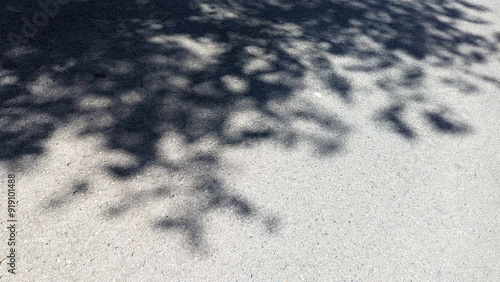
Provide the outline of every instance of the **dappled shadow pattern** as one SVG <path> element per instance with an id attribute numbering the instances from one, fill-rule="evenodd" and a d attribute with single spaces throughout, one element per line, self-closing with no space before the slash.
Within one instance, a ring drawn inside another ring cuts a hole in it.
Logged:
<path id="1" fill-rule="evenodd" d="M 443 0 L 419 1 L 226 1 L 222 0 L 164 1 L 80 1 L 61 3 L 45 24 L 30 30 L 23 27 L 22 15 L 30 17 L 42 9 L 35 3 L 7 7 L 1 11 L 2 33 L 0 76 L 0 160 L 18 164 L 26 157 L 43 155 L 45 142 L 59 127 L 78 121 L 85 125 L 80 134 L 104 136 L 109 152 L 126 153 L 134 159 L 131 163 L 106 166 L 113 177 L 125 178 L 137 175 L 153 165 L 194 174 L 192 167 L 200 163 L 216 168 L 219 153 L 226 147 L 248 146 L 268 139 L 289 148 L 301 142 L 311 144 L 318 156 L 340 151 L 349 133 L 347 122 L 333 112 L 329 112 L 298 94 L 308 89 L 307 78 L 313 72 L 324 89 L 343 102 L 352 104 L 356 86 L 345 74 L 385 74 L 373 82 L 373 86 L 389 96 L 388 104 L 375 107 L 377 119 L 389 125 L 396 133 L 413 140 L 419 135 L 404 120 L 404 107 L 412 101 L 427 103 L 425 97 L 411 100 L 405 93 L 420 89 L 428 75 L 422 64 L 430 68 L 451 68 L 485 63 L 497 50 L 498 38 L 490 39 L 458 28 L 460 23 L 485 24 L 482 19 L 470 13 L 487 13 L 489 9 L 465 1 Z M 227 193 L 214 173 L 198 176 L 200 185 L 189 191 L 205 200 L 203 207 L 166 219 L 159 219 L 157 226 L 163 229 L 175 229 L 185 233 L 192 245 L 199 245 L 202 237 L 200 218 L 211 209 L 232 208 L 240 215 L 250 217 L 253 211 L 248 201 Z M 466 123 L 447 118 L 439 112 L 424 111 L 421 118 L 439 132 L 454 134 L 470 132 Z M 112 216 L 122 215 L 134 202 L 150 197 L 169 198 L 168 189 L 160 188 L 150 194 L 135 195 L 107 212 Z M 352 58 L 352 65 L 342 68 L 333 64 L 335 58 Z M 278 230 L 278 220 L 271 220 L 266 223 L 269 230 Z M 65 194 L 54 205 L 64 202 Z M 483 78 L 498 83 L 496 78 Z M 183 150 L 188 152 L 174 159 Z"/>

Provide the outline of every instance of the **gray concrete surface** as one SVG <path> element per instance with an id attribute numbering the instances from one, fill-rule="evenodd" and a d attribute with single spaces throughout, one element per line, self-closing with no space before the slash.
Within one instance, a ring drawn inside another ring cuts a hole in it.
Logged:
<path id="1" fill-rule="evenodd" d="M 284 1 L 200 1 L 72 1 L 62 4 L 46 26 L 39 28 L 28 43 L 16 47 L 5 39 L 10 32 L 22 33 L 21 13 L 32 15 L 42 8 L 14 6 L 1 12 L 8 21 L 2 23 L 0 143 L 2 258 L 7 257 L 7 174 L 16 174 L 17 207 L 16 276 L 7 272 L 7 259 L 1 262 L 1 280 L 10 281 L 496 281 L 500 280 L 500 54 L 500 7 L 498 1 L 322 1 L 289 3 Z"/>

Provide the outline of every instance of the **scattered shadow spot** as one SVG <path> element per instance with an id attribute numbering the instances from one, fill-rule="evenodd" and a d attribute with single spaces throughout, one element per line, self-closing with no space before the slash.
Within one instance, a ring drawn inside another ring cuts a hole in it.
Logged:
<path id="1" fill-rule="evenodd" d="M 87 182 L 82 182 L 75 185 L 72 190 L 73 190 L 72 194 L 81 193 L 83 194 L 87 192 L 89 186 Z"/>
<path id="2" fill-rule="evenodd" d="M 447 118 L 441 113 L 434 113 L 428 112 L 427 111 L 426 116 L 429 121 L 438 131 L 446 133 L 450 133 L 455 134 L 468 132 L 469 131 L 468 126 L 460 123 L 458 123 Z"/>
<path id="3" fill-rule="evenodd" d="M 419 85 L 424 77 L 424 72 L 419 68 L 412 68 L 414 69 L 407 70 L 404 75 L 402 85 L 403 85 L 407 87 L 414 87 Z"/>
<path id="4" fill-rule="evenodd" d="M 217 162 L 217 157 L 210 154 L 201 154 L 197 155 L 192 159 L 193 163 L 199 163 L 209 165 L 215 165 Z"/>
<path id="5" fill-rule="evenodd" d="M 313 59 L 313 64 L 317 67 L 321 69 L 326 70 L 330 69 L 331 65 L 329 61 L 325 58 L 321 57 L 317 57 Z"/>
<path id="6" fill-rule="evenodd" d="M 417 102 L 421 103 L 426 101 L 426 99 L 424 95 L 420 94 L 417 94 L 412 96 L 411 95 L 411 99 Z"/>
<path id="7" fill-rule="evenodd" d="M 279 219 L 272 217 L 268 217 L 270 218 L 266 218 L 263 223 L 268 233 L 274 233 L 278 232 L 281 228 L 281 224 Z"/>
<path id="8" fill-rule="evenodd" d="M 401 106 L 396 105 L 382 112 L 382 120 L 388 122 L 395 131 L 402 136 L 408 139 L 412 139 L 416 137 L 416 136 L 412 129 L 402 120 L 401 115 L 402 110 L 403 112 L 403 107 Z"/>
<path id="9" fill-rule="evenodd" d="M 457 0 L 457 4 L 458 3 L 468 8 L 479 11 L 487 11 L 490 10 L 486 7 L 481 5 L 473 4 L 469 2 L 461 0 Z"/>
<path id="10" fill-rule="evenodd" d="M 105 216 L 110 217 L 116 217 L 120 216 L 130 209 L 134 207 L 140 207 L 140 205 L 149 200 L 162 199 L 171 197 L 171 190 L 166 187 L 159 187 L 154 189 L 146 191 L 141 191 L 133 194 L 123 199 L 113 207 L 109 208 L 105 213 Z"/>
<path id="11" fill-rule="evenodd" d="M 236 213 L 240 215 L 247 216 L 249 216 L 252 212 L 252 210 L 246 201 L 239 199 L 235 197 L 231 197 L 228 204 L 229 205 L 231 209 L 235 209 Z"/>
<path id="12" fill-rule="evenodd" d="M 328 81 L 329 82 L 329 86 L 336 92 L 337 92 L 344 101 L 349 101 L 350 99 L 351 89 L 352 91 L 351 86 L 348 81 L 344 78 L 335 74 L 333 74 Z"/>
<path id="13" fill-rule="evenodd" d="M 207 202 L 207 209 L 217 208 L 225 198 L 222 187 L 219 181 L 216 179 L 209 178 L 202 181 L 196 188 L 200 192 Z"/>
<path id="14" fill-rule="evenodd" d="M 497 79 L 493 77 L 485 75 L 481 75 L 480 78 L 485 81 L 493 84 L 497 87 L 500 88 L 500 80 Z"/>
<path id="15" fill-rule="evenodd" d="M 182 218 L 172 219 L 167 218 L 158 221 L 154 226 L 157 228 L 165 230 L 176 230 L 180 232 L 187 237 L 187 243 L 196 249 L 202 245 L 202 239 L 203 231 L 202 227 L 198 221 L 198 220 L 191 218 Z"/>
<path id="16" fill-rule="evenodd" d="M 131 176 L 135 174 L 141 168 L 137 166 L 126 167 L 116 166 L 110 166 L 112 167 L 108 167 L 108 169 L 113 175 L 114 176 L 121 178 L 126 178 Z"/>
<path id="17" fill-rule="evenodd" d="M 494 36 L 496 41 L 499 42 L 500 42 L 500 32 L 496 32 Z"/>
<path id="18" fill-rule="evenodd" d="M 485 59 L 484 55 L 478 52 L 472 52 L 470 55 L 473 61 L 478 62 L 476 63 L 481 63 L 485 61 Z"/>
<path id="19" fill-rule="evenodd" d="M 477 86 L 470 82 L 469 82 L 464 78 L 445 78 L 441 80 L 443 83 L 455 88 L 456 88 L 460 91 L 467 94 L 471 94 L 478 91 L 479 89 Z"/>
<path id="20" fill-rule="evenodd" d="M 69 203 L 70 201 L 74 199 L 75 196 L 79 194 L 83 195 L 87 193 L 89 189 L 89 185 L 88 182 L 79 182 L 72 186 L 70 190 L 55 198 L 52 198 L 49 202 L 47 206 L 49 208 L 58 208 Z"/>
<path id="21" fill-rule="evenodd" d="M 339 143 L 335 142 L 320 141 L 322 142 L 317 142 L 316 146 L 319 154 L 322 156 L 328 156 L 338 151 L 341 147 Z"/>

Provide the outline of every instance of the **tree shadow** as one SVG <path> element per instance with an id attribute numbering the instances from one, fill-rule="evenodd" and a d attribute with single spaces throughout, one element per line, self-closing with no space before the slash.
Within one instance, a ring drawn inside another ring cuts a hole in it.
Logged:
<path id="1" fill-rule="evenodd" d="M 8 6 L 0 13 L 2 32 L 0 79 L 0 147 L 0 161 L 19 164 L 24 157 L 43 156 L 45 143 L 58 128 L 78 120 L 86 121 L 80 136 L 95 135 L 105 137 L 108 152 L 123 152 L 133 158 L 133 163 L 126 165 L 109 165 L 105 168 L 113 177 L 125 179 L 139 174 L 152 165 L 193 173 L 191 167 L 201 165 L 216 171 L 220 152 L 229 147 L 250 146 L 268 140 L 289 148 L 301 142 L 312 144 L 320 156 L 342 151 L 349 130 L 346 121 L 303 98 L 299 93 L 306 88 L 305 80 L 313 69 L 326 90 L 345 103 L 354 103 L 353 96 L 357 85 L 345 75 L 384 74 L 373 86 L 389 96 L 390 104 L 377 106 L 378 120 L 390 125 L 396 133 L 408 139 L 415 139 L 419 134 L 404 122 L 404 109 L 412 100 L 400 93 L 419 89 L 429 74 L 422 64 L 430 68 L 449 68 L 486 63 L 497 50 L 498 37 L 491 40 L 460 28 L 460 22 L 481 25 L 487 23 L 471 13 L 488 13 L 488 8 L 461 0 L 405 1 L 252 1 L 130 1 L 103 1 L 83 0 L 58 3 L 46 22 L 31 29 L 23 27 L 24 19 L 33 24 L 33 15 L 45 10 L 33 3 L 22 6 Z M 193 246 L 200 246 L 203 236 L 201 220 L 204 214 L 215 209 L 234 209 L 239 216 L 252 217 L 255 212 L 249 201 L 227 192 L 214 172 L 198 176 L 200 184 L 189 191 L 203 199 L 204 205 L 196 210 L 188 209 L 179 215 L 156 220 L 156 228 L 181 231 Z M 440 133 L 463 134 L 471 131 L 465 122 L 447 118 L 441 113 L 424 110 L 421 117 Z M 126 198 L 106 214 L 119 217 L 137 201 L 150 197 L 168 197 L 165 189 Z M 163 156 L 160 148 L 167 150 L 173 146 L 183 148 L 194 155 L 175 161 Z M 335 65 L 332 58 L 351 59 L 357 61 L 344 69 Z M 279 219 L 268 219 L 264 224 L 272 232 L 279 230 Z M 195 149 L 208 139 L 217 147 L 207 151 Z M 57 203 L 64 202 L 67 195 L 63 192 Z"/>

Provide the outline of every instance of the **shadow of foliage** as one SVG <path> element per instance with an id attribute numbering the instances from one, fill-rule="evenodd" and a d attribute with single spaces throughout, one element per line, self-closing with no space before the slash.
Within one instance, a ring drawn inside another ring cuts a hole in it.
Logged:
<path id="1" fill-rule="evenodd" d="M 180 170 L 200 163 L 216 168 L 219 153 L 226 147 L 249 146 L 267 139 L 287 147 L 294 147 L 299 141 L 313 144 L 320 156 L 341 150 L 349 130 L 348 124 L 336 115 L 302 99 L 297 93 L 306 88 L 305 81 L 310 71 L 316 72 L 328 91 L 347 103 L 352 103 L 356 85 L 345 74 L 374 74 L 397 69 L 399 74 L 380 79 L 375 87 L 388 94 L 390 105 L 379 105 L 378 118 L 393 128 L 396 133 L 412 140 L 419 134 L 403 121 L 404 109 L 409 99 L 398 93 L 418 88 L 428 75 L 426 69 L 406 62 L 420 62 L 428 67 L 452 68 L 458 65 L 483 64 L 497 51 L 498 37 L 492 40 L 460 28 L 459 23 L 486 24 L 482 19 L 470 13 L 488 13 L 488 8 L 461 0 L 401 1 L 386 0 L 332 1 L 244 1 L 240 0 L 146 1 L 114 1 L 74 0 L 60 4 L 45 24 L 23 33 L 24 18 L 31 23 L 35 14 L 43 9 L 35 3 L 9 4 L 0 13 L 2 32 L 0 79 L 0 160 L 17 163 L 22 157 L 43 155 L 45 143 L 58 128 L 77 120 L 86 122 L 80 136 L 97 135 L 105 138 L 108 150 L 124 152 L 133 157 L 134 163 L 127 165 L 111 165 L 107 168 L 112 176 L 122 179 L 137 175 L 153 164 Z M 251 217 L 254 211 L 248 201 L 227 193 L 213 172 L 200 177 L 200 185 L 191 191 L 202 196 L 205 206 L 185 217 L 158 219 L 157 228 L 176 229 L 185 234 L 192 245 L 199 246 L 202 236 L 201 218 L 209 209 L 232 208 L 241 216 Z M 183 159 L 181 164 L 159 156 L 159 145 L 166 141 L 179 143 L 181 147 L 193 148 L 209 139 L 218 146 L 212 152 L 196 151 L 193 157 Z M 468 132 L 468 126 L 435 112 L 425 112 L 421 116 L 439 132 L 456 134 Z M 162 190 L 126 199 L 107 213 L 118 217 L 134 202 L 152 196 L 165 196 Z M 348 58 L 363 62 L 339 70 L 331 58 Z M 268 230 L 278 230 L 279 220 L 267 220 Z M 297 129 L 297 123 L 306 124 Z"/>

